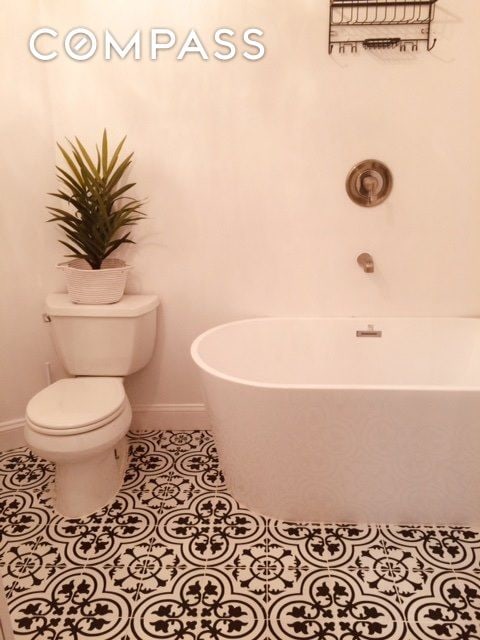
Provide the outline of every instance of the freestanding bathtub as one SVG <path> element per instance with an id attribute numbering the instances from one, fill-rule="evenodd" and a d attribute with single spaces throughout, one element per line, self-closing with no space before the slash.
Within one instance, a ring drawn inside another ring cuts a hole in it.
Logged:
<path id="1" fill-rule="evenodd" d="M 205 395 L 227 483 L 234 496 L 247 507 L 269 516 L 292 521 L 480 525 L 480 318 L 268 318 L 234 322 L 211 329 L 196 339 L 192 346 L 193 359 L 200 368 Z"/>

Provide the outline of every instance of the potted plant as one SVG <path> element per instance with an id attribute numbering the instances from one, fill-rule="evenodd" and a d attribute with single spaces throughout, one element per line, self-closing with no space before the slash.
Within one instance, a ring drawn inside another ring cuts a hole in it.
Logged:
<path id="1" fill-rule="evenodd" d="M 133 243 L 129 229 L 146 215 L 141 209 L 143 202 L 125 195 L 136 183 L 122 184 L 122 179 L 132 162 L 133 152 L 121 160 L 120 155 L 125 141 L 124 137 L 110 156 L 108 137 L 105 129 L 100 148 L 96 146 L 96 155 L 92 158 L 79 139 L 75 137 L 75 143 L 68 140 L 70 147 L 69 151 L 57 144 L 68 167 L 57 166 L 57 176 L 62 185 L 57 192 L 49 194 L 63 201 L 65 208 L 47 207 L 51 214 L 48 222 L 56 222 L 68 238 L 60 241 L 71 253 L 65 256 L 74 260 L 57 265 L 65 272 L 68 292 L 72 301 L 82 304 L 104 304 L 117 302 L 123 296 L 128 271 L 132 268 L 122 260 L 109 257 L 122 244 Z"/>

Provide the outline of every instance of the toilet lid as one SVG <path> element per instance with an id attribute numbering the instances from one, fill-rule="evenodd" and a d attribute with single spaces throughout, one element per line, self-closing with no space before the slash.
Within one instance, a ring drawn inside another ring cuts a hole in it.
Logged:
<path id="1" fill-rule="evenodd" d="M 109 417 L 114 418 L 123 408 L 126 398 L 122 380 L 118 378 L 100 377 L 86 377 L 80 378 L 62 379 L 45 388 L 33 397 L 27 405 L 26 414 L 27 418 L 31 424 L 53 432 L 78 431 L 86 431 L 90 425 L 92 429 L 105 423 Z"/>

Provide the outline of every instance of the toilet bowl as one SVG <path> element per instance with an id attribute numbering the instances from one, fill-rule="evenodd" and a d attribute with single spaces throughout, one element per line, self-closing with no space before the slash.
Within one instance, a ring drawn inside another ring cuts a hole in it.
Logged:
<path id="1" fill-rule="evenodd" d="M 69 517 L 79 517 L 97 511 L 111 500 L 121 485 L 127 458 L 125 437 L 131 422 L 132 412 L 121 378 L 100 377 L 60 379 L 41 391 L 29 401 L 26 412 L 25 438 L 32 451 L 43 458 L 55 463 L 55 498 L 57 510 L 63 515 Z"/>
<path id="2" fill-rule="evenodd" d="M 27 443 L 36 454 L 55 464 L 55 485 L 54 498 L 56 509 L 63 515 L 69 517 L 82 517 L 97 511 L 111 501 L 121 485 L 127 458 L 126 434 L 131 424 L 132 412 L 123 384 L 124 377 L 142 369 L 151 358 L 155 346 L 157 295 L 126 295 L 118 303 L 107 305 L 78 305 L 70 301 L 66 294 L 50 294 L 46 302 L 46 317 L 50 322 L 55 346 L 68 373 L 75 377 L 59 379 L 35 395 L 27 405 L 24 434 Z"/>

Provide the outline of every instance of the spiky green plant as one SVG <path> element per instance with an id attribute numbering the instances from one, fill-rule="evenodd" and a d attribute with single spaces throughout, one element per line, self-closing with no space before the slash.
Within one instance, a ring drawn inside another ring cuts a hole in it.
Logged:
<path id="1" fill-rule="evenodd" d="M 65 257 L 82 258 L 88 262 L 93 269 L 100 269 L 103 261 L 122 244 L 135 243 L 130 237 L 130 230 L 123 234 L 124 229 L 133 226 L 146 215 L 141 209 L 144 202 L 125 195 L 136 183 L 130 183 L 120 186 L 122 179 L 132 162 L 133 152 L 121 161 L 120 156 L 126 137 L 122 139 L 110 157 L 107 133 L 104 129 L 100 150 L 96 145 L 96 157 L 92 158 L 78 138 L 73 142 L 67 140 L 70 146 L 69 152 L 58 143 L 58 146 L 69 170 L 57 166 L 57 176 L 62 185 L 57 192 L 49 194 L 65 202 L 66 208 L 47 207 L 51 214 L 48 222 L 57 222 L 68 238 L 60 241 L 71 253 Z"/>

